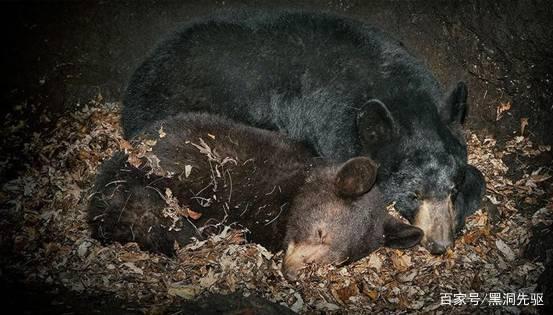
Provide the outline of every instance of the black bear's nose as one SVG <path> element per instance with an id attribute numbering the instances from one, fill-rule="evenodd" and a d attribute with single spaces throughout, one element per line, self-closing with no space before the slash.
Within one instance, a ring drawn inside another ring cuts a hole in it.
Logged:
<path id="1" fill-rule="evenodd" d="M 428 243 L 427 248 L 430 252 L 431 254 L 436 255 L 441 255 L 445 253 L 447 249 L 448 245 L 446 242 L 442 241 L 432 241 Z"/>

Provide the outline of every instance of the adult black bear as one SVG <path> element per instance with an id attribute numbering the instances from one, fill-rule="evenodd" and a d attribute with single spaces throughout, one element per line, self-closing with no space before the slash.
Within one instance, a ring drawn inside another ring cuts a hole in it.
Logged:
<path id="1" fill-rule="evenodd" d="M 454 236 L 464 225 L 464 218 L 477 209 L 485 187 L 484 177 L 477 169 L 467 164 L 466 144 L 461 131 L 466 112 L 467 87 L 461 82 L 446 96 L 430 72 L 404 49 L 401 44 L 374 28 L 354 20 L 317 13 L 241 11 L 209 17 L 192 22 L 160 44 L 135 72 L 127 87 L 122 116 L 122 123 L 126 137 L 135 136 L 148 122 L 183 112 L 198 111 L 216 113 L 256 127 L 279 131 L 310 146 L 312 150 L 326 159 L 341 161 L 360 155 L 368 155 L 379 164 L 379 179 L 387 200 L 396 202 L 396 208 L 407 218 L 425 231 L 424 245 L 433 253 L 440 254 L 452 243 Z"/>
<path id="2" fill-rule="evenodd" d="M 424 234 L 419 228 L 402 223 L 388 214 L 379 188 L 374 185 L 377 171 L 374 163 L 368 157 L 357 157 L 340 164 L 324 162 L 313 157 L 305 147 L 277 133 L 238 124 L 228 119 L 206 114 L 181 114 L 152 124 L 145 130 L 142 141 L 152 144 L 140 163 L 131 166 L 126 155 L 119 153 L 102 165 L 95 184 L 97 191 L 92 197 L 89 209 L 89 220 L 93 237 L 106 241 L 136 242 L 146 249 L 172 254 L 175 240 L 182 245 L 188 243 L 192 237 L 202 238 L 218 227 L 236 223 L 248 229 L 252 240 L 272 250 L 283 248 L 287 251 L 283 267 L 288 278 L 293 279 L 298 271 L 307 263 L 328 263 L 359 259 L 380 246 L 403 248 L 416 245 Z"/>

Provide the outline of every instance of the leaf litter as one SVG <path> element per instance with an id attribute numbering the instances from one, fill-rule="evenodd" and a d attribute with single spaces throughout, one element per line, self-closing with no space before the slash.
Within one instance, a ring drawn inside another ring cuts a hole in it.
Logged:
<path id="1" fill-rule="evenodd" d="M 160 164 L 151 153 L 152 141 L 130 143 L 121 137 L 118 105 L 93 102 L 78 111 L 60 119 L 52 131 L 43 134 L 35 133 L 24 147 L 24 153 L 32 157 L 32 161 L 18 177 L 4 183 L 1 190 L 0 235 L 4 247 L 9 247 L 10 255 L 2 257 L 3 272 L 17 272 L 25 276 L 25 281 L 55 284 L 79 292 L 111 293 L 124 300 L 138 303 L 145 311 L 162 309 L 181 300 L 192 300 L 215 293 L 241 292 L 245 295 L 256 294 L 301 313 L 324 312 L 352 313 L 433 311 L 465 313 L 475 310 L 475 305 L 453 306 L 440 305 L 440 293 L 505 292 L 534 292 L 538 276 L 543 270 L 543 264 L 523 258 L 522 252 L 529 240 L 531 226 L 552 218 L 553 207 L 551 165 L 533 165 L 532 159 L 545 152 L 551 153 L 551 147 L 536 145 L 523 136 L 526 125 L 521 126 L 521 134 L 501 146 L 491 137 L 480 139 L 475 134 L 467 133 L 470 163 L 482 170 L 487 180 L 487 203 L 467 220 L 464 232 L 446 254 L 440 257 L 432 256 L 421 245 L 410 250 L 380 249 L 363 259 L 345 266 L 309 266 L 295 283 L 286 282 L 281 272 L 283 252 L 271 253 L 258 244 L 245 243 L 242 231 L 225 226 L 221 233 L 178 249 L 175 258 L 140 250 L 136 243 L 104 245 L 91 238 L 86 221 L 86 211 L 96 170 L 101 162 L 120 150 L 130 154 L 129 161 L 138 165 L 144 157 L 153 165 Z M 168 202 L 167 216 L 177 219 L 181 216 L 193 218 L 199 214 L 175 204 L 171 191 L 159 192 Z M 513 313 L 533 313 L 537 310 L 530 306 L 521 307 L 487 306 L 478 306 L 479 311 L 489 310 Z M 234 162 L 213 152 L 201 142 L 195 145 L 213 159 L 223 163 Z M 520 162 L 517 176 L 508 176 L 510 168 L 507 162 L 509 155 Z M 13 152 L 0 166 L 7 168 L 20 152 Z M 498 116 L 509 109 L 503 104 L 498 111 Z M 162 127 L 159 131 L 160 138 L 166 136 Z M 215 176 L 221 176 L 219 169 L 215 169 Z"/>

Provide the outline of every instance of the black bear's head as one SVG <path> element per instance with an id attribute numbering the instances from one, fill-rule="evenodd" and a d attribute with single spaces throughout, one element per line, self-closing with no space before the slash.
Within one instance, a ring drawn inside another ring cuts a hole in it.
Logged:
<path id="1" fill-rule="evenodd" d="M 397 210 L 412 223 L 422 229 L 426 233 L 422 242 L 433 254 L 442 254 L 452 243 L 456 232 L 464 226 L 464 217 L 476 209 L 471 195 L 466 195 L 466 187 L 478 186 L 478 181 L 472 182 L 475 176 L 467 164 L 467 155 L 466 146 L 461 130 L 466 113 L 467 90 L 464 83 L 459 83 L 441 104 L 434 104 L 427 98 L 422 97 L 397 101 L 403 103 L 393 104 L 395 109 L 399 111 L 393 114 L 384 103 L 378 100 L 371 100 L 359 115 L 357 123 L 360 140 L 364 153 L 380 163 L 379 181 L 388 201 L 395 201 Z M 420 103 L 425 106 L 413 106 Z M 457 201 L 461 195 L 463 201 Z M 475 200 L 481 196 L 474 195 Z"/>

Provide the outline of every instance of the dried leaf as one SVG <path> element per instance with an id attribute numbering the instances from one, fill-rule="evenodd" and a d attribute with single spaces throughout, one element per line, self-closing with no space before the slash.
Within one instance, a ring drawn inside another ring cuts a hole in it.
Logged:
<path id="1" fill-rule="evenodd" d="M 532 175 L 530 178 L 531 181 L 535 183 L 539 183 L 545 181 L 546 181 L 552 177 L 551 175 L 547 175 L 543 174 L 541 175 Z"/>
<path id="2" fill-rule="evenodd" d="M 421 309 L 424 305 L 424 301 L 419 299 L 415 300 L 412 300 L 407 303 L 407 307 L 410 307 L 408 308 L 418 310 Z"/>
<path id="3" fill-rule="evenodd" d="M 413 281 L 418 274 L 418 271 L 415 269 L 409 272 L 398 274 L 398 280 L 401 282 L 409 282 Z"/>
<path id="4" fill-rule="evenodd" d="M 207 275 L 206 275 L 202 278 L 199 281 L 200 286 L 203 288 L 208 288 L 210 287 L 217 282 L 218 279 L 217 278 L 213 269 L 210 269 Z"/>
<path id="5" fill-rule="evenodd" d="M 186 300 L 189 300 L 193 299 L 197 296 L 203 291 L 200 287 L 193 285 L 185 285 L 183 286 L 172 286 L 168 288 L 168 294 L 172 296 L 177 296 L 182 298 Z"/>
<path id="6" fill-rule="evenodd" d="M 118 256 L 119 259 L 124 262 L 133 262 L 142 261 L 150 259 L 150 255 L 148 253 L 144 252 L 126 252 Z"/>
<path id="7" fill-rule="evenodd" d="M 324 302 L 317 303 L 316 307 L 319 309 L 323 310 L 330 311 L 330 312 L 340 310 L 340 308 L 338 305 L 324 301 Z"/>
<path id="8" fill-rule="evenodd" d="M 520 135 L 523 136 L 524 136 L 524 133 L 525 129 L 528 125 L 528 118 L 521 118 L 520 121 Z"/>
<path id="9" fill-rule="evenodd" d="M 368 290 L 370 291 L 366 292 L 367 296 L 369 296 L 369 298 L 373 301 L 375 301 L 377 299 L 379 295 L 378 291 L 374 290 Z"/>
<path id="10" fill-rule="evenodd" d="M 412 263 L 411 262 L 411 257 L 407 255 L 403 255 L 399 254 L 398 255 L 396 251 L 396 254 L 392 255 L 391 259 L 394 266 L 398 271 L 404 271 L 411 267 Z"/>
<path id="11" fill-rule="evenodd" d="M 511 108 L 512 107 L 510 102 L 509 101 L 507 102 L 503 102 L 498 105 L 496 109 L 496 121 L 500 120 L 502 116 L 503 113 L 509 111 Z"/>
<path id="12" fill-rule="evenodd" d="M 480 235 L 479 231 L 477 230 L 469 232 L 463 236 L 463 242 L 470 245 L 474 243 L 474 242 Z"/>
<path id="13" fill-rule="evenodd" d="M 87 241 L 83 241 L 79 246 L 77 250 L 78 255 L 81 257 L 81 258 L 86 256 L 88 249 L 92 244 L 91 243 Z"/>
<path id="14" fill-rule="evenodd" d="M 185 178 L 188 178 L 189 177 L 191 173 L 192 167 L 191 165 L 185 165 Z"/>
<path id="15" fill-rule="evenodd" d="M 130 269 L 131 272 L 142 275 L 144 274 L 144 271 L 140 268 L 136 266 L 133 262 L 127 262 L 122 264 L 122 266 L 124 266 Z"/>
<path id="16" fill-rule="evenodd" d="M 296 302 L 290 307 L 293 312 L 298 313 L 303 309 L 304 305 L 304 302 L 300 294 L 298 293 L 294 293 L 294 297 L 296 298 Z"/>
<path id="17" fill-rule="evenodd" d="M 187 216 L 194 220 L 198 220 L 202 215 L 202 213 L 193 211 L 189 207 L 187 210 Z"/>
<path id="18" fill-rule="evenodd" d="M 132 145 L 127 141 L 123 139 L 119 139 L 119 147 L 125 151 L 125 152 L 130 151 L 133 149 Z"/>
<path id="19" fill-rule="evenodd" d="M 496 245 L 498 249 L 502 252 L 504 256 L 507 260 L 512 261 L 515 259 L 515 255 L 514 253 L 508 245 L 502 240 L 498 238 L 496 241 Z"/>
<path id="20" fill-rule="evenodd" d="M 359 293 L 359 289 L 357 285 L 353 280 L 348 286 L 336 289 L 335 290 L 335 297 L 341 301 L 345 303 L 349 300 L 349 298 L 353 296 L 357 296 Z"/>
<path id="21" fill-rule="evenodd" d="M 158 131 L 159 135 L 159 138 L 164 138 L 167 134 L 164 132 L 163 127 L 162 125 Z"/>
<path id="22" fill-rule="evenodd" d="M 382 261 L 378 255 L 377 253 L 372 253 L 370 256 L 368 263 L 368 267 L 371 268 L 375 269 L 378 273 L 381 269 L 382 265 Z"/>

